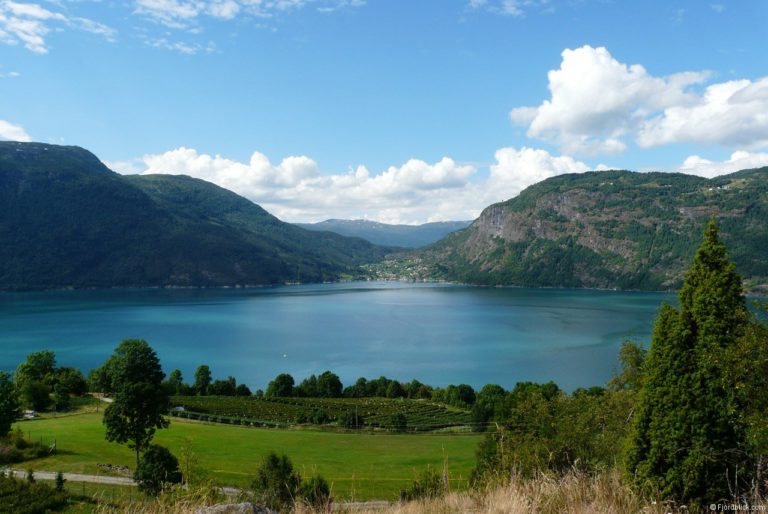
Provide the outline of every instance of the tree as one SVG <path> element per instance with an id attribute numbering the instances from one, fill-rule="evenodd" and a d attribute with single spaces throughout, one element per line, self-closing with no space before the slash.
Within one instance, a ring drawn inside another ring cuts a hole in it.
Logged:
<path id="1" fill-rule="evenodd" d="M 14 379 L 18 383 L 29 381 L 50 382 L 55 370 L 56 365 L 55 354 L 47 350 L 36 352 L 28 355 L 26 361 L 22 363 L 17 367 Z"/>
<path id="2" fill-rule="evenodd" d="M 388 384 L 386 392 L 386 397 L 391 399 L 404 397 L 406 394 L 405 390 L 399 382 L 394 380 Z"/>
<path id="3" fill-rule="evenodd" d="M 88 390 L 88 385 L 81 371 L 75 368 L 69 367 L 58 367 L 54 373 L 54 383 L 63 387 L 71 394 L 77 396 L 82 396 L 86 394 Z M 54 384 L 54 390 L 56 387 Z"/>
<path id="4" fill-rule="evenodd" d="M 251 396 L 251 391 L 247 385 L 243 384 L 238 384 L 236 390 L 236 396 Z"/>
<path id="5" fill-rule="evenodd" d="M 235 396 L 237 390 L 236 379 L 230 375 L 227 380 L 215 380 L 208 388 L 208 394 L 212 395 L 221 396 Z"/>
<path id="6" fill-rule="evenodd" d="M 138 485 L 139 490 L 150 496 L 156 496 L 162 491 L 166 484 L 176 484 L 181 482 L 182 476 L 179 470 L 179 463 L 175 456 L 166 448 L 155 444 L 150 444 L 143 454 L 134 474 L 134 478 Z"/>
<path id="7" fill-rule="evenodd" d="M 34 410 L 45 410 L 51 403 L 50 396 L 55 381 L 54 376 L 56 362 L 54 353 L 47 350 L 35 352 L 28 355 L 26 360 L 17 366 L 14 376 L 14 381 L 25 406 Z"/>
<path id="8" fill-rule="evenodd" d="M 16 420 L 18 413 L 19 405 L 15 387 L 11 381 L 10 377 L 7 373 L 0 371 L 0 437 L 6 436 L 10 431 L 12 423 Z"/>
<path id="9" fill-rule="evenodd" d="M 294 395 L 294 378 L 289 374 L 284 373 L 278 375 L 274 380 L 269 383 L 266 391 L 265 396 L 270 397 L 289 397 Z"/>
<path id="10" fill-rule="evenodd" d="M 627 457 L 627 468 L 638 485 L 666 498 L 699 505 L 727 499 L 735 489 L 734 479 L 748 479 L 745 463 L 745 431 L 735 393 L 728 384 L 729 371 L 726 357 L 744 334 L 749 321 L 740 279 L 727 255 L 726 247 L 719 241 L 717 225 L 711 220 L 704 233 L 704 240 L 697 252 L 679 293 L 680 310 L 664 305 L 658 315 L 644 369 L 644 375 L 633 422 L 634 426 Z"/>
<path id="11" fill-rule="evenodd" d="M 330 371 L 325 371 L 317 378 L 317 392 L 320 397 L 332 398 L 342 397 L 343 386 L 338 376 Z"/>
<path id="12" fill-rule="evenodd" d="M 122 342 L 113 353 L 110 381 L 114 389 L 114 400 L 105 411 L 103 421 L 107 428 L 106 439 L 113 442 L 125 443 L 136 452 L 136 462 L 138 467 L 141 452 L 147 448 L 157 429 L 165 428 L 170 424 L 164 414 L 168 412 L 170 406 L 168 393 L 162 386 L 164 375 L 158 357 L 154 351 L 144 340 L 130 339 Z"/>
<path id="13" fill-rule="evenodd" d="M 174 395 L 180 395 L 183 385 L 184 385 L 183 380 L 182 372 L 178 369 L 174 369 L 169 375 L 168 382 L 170 391 L 171 390 Z"/>
<path id="14" fill-rule="evenodd" d="M 22 401 L 25 407 L 33 410 L 40 411 L 46 410 L 52 403 L 51 396 L 51 389 L 48 385 L 41 381 L 33 380 L 23 382 L 17 386 Z"/>
<path id="15" fill-rule="evenodd" d="M 212 377 L 210 369 L 208 365 L 200 365 L 195 372 L 195 379 L 194 388 L 197 395 L 205 395 L 208 393 L 208 389 L 212 381 Z"/>
<path id="16" fill-rule="evenodd" d="M 269 508 L 282 511 L 289 507 L 299 495 L 301 480 L 299 474 L 294 471 L 290 459 L 285 455 L 278 457 L 276 453 L 272 452 L 265 459 L 257 471 L 257 475 L 252 485 L 254 491 L 259 501 Z"/>

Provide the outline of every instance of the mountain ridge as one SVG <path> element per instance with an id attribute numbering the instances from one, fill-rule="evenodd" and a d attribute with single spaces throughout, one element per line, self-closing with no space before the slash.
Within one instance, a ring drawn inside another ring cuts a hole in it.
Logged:
<path id="1" fill-rule="evenodd" d="M 692 256 L 705 224 L 711 216 L 717 218 L 732 255 L 750 290 L 768 292 L 768 263 L 763 256 L 763 250 L 768 244 L 768 168 L 757 168 L 709 179 L 685 174 L 656 172 L 646 173 L 617 170 L 561 175 L 532 185 L 514 198 L 488 206 L 471 226 L 418 251 L 404 254 L 372 269 L 380 277 L 400 275 L 414 279 L 436 279 L 483 285 L 511 285 L 537 287 L 578 287 L 631 290 L 673 290 L 681 283 L 685 264 Z"/>
<path id="2" fill-rule="evenodd" d="M 100 287 L 225 286 L 266 285 L 293 282 L 320 282 L 357 274 L 362 263 L 376 260 L 391 251 L 365 241 L 326 233 L 314 233 L 278 220 L 259 206 L 230 191 L 198 179 L 175 175 L 124 176 L 111 171 L 94 155 L 83 148 L 31 143 L 0 142 L 0 203 L 7 209 L 0 221 L 0 290 Z"/>

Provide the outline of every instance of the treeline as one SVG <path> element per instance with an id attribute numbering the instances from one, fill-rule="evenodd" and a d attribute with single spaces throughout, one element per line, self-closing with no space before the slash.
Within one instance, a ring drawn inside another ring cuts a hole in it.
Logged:
<path id="1" fill-rule="evenodd" d="M 185 384 L 181 370 L 174 369 L 162 385 L 174 396 L 255 396 L 259 398 L 388 398 L 392 399 L 401 398 L 430 400 L 462 408 L 470 409 L 475 403 L 478 395 L 473 387 L 467 384 L 452 385 L 442 388 L 425 384 L 415 379 L 408 382 L 403 382 L 383 376 L 374 379 L 358 378 L 354 384 L 345 387 L 338 375 L 329 370 L 318 375 L 312 374 L 297 384 L 293 376 L 287 373 L 281 373 L 268 383 L 266 391 L 259 389 L 252 393 L 248 386 L 238 383 L 235 377 L 213 380 L 209 365 L 200 365 L 194 374 L 195 380 L 192 384 Z M 104 391 L 106 386 L 98 380 L 99 370 L 95 370 L 90 381 L 94 390 Z M 491 385 L 484 388 L 495 392 L 503 389 L 497 385 Z"/>

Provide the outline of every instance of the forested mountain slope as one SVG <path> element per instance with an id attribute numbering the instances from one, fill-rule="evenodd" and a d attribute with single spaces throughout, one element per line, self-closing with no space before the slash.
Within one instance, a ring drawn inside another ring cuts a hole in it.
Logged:
<path id="1" fill-rule="evenodd" d="M 329 233 L 310 232 L 279 220 L 254 203 L 218 186 L 182 175 L 124 176 L 110 171 L 93 154 L 81 148 L 32 143 L 0 142 L 0 290 L 78 287 L 153 286 L 231 286 L 333 280 L 345 274 L 357 274 L 359 264 L 379 260 L 388 250 L 365 241 Z"/>
<path id="2" fill-rule="evenodd" d="M 531 186 L 513 199 L 489 206 L 469 228 L 450 235 L 420 252 L 410 254 L 393 265 L 404 274 L 482 284 L 552 287 L 582 287 L 660 290 L 678 288 L 686 264 L 691 259 L 707 220 L 715 216 L 722 229 L 722 235 L 740 272 L 752 290 L 761 290 L 768 281 L 768 167 L 708 179 L 684 174 L 606 171 L 558 176 Z"/>

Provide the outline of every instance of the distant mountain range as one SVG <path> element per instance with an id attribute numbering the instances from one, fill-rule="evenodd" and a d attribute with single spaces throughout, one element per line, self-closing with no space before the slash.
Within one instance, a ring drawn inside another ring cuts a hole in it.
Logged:
<path id="1" fill-rule="evenodd" d="M 93 154 L 81 148 L 32 143 L 0 142 L 0 290 L 132 286 L 235 286 L 335 280 L 345 276 L 359 276 L 361 264 L 378 260 L 391 251 L 358 238 L 349 238 L 328 232 L 311 232 L 279 220 L 254 203 L 218 186 L 182 175 L 124 176 L 110 171 Z"/>
<path id="2" fill-rule="evenodd" d="M 712 179 L 680 174 L 606 171 L 558 176 L 531 186 L 512 199 L 488 207 L 469 227 L 453 232 L 470 222 L 435 223 L 414 227 L 362 221 L 330 220 L 305 228 L 280 221 L 253 202 L 205 181 L 174 175 L 124 176 L 110 171 L 93 154 L 81 148 L 32 143 L 0 142 L 0 290 L 143 286 L 240 286 L 337 280 L 341 278 L 398 278 L 447 280 L 472 284 L 660 290 L 677 288 L 709 218 L 716 217 L 732 256 L 751 291 L 768 292 L 768 168 L 746 170 Z M 379 246 L 360 237 L 346 237 L 330 230 L 363 237 L 393 246 Z M 407 250 L 401 247 L 422 245 L 447 233 L 445 237 L 422 248 Z"/>
<path id="3" fill-rule="evenodd" d="M 748 287 L 754 291 L 768 291 L 768 167 L 708 179 L 684 174 L 606 171 L 556 176 L 532 186 L 513 199 L 489 206 L 469 228 L 452 234 L 427 248 L 390 259 L 372 269 L 380 277 L 433 278 L 476 284 L 546 287 L 575 287 L 656 290 L 674 289 L 680 285 L 685 270 L 701 240 L 701 235 L 708 218 L 715 217 L 721 226 L 722 236 Z"/>
<path id="4" fill-rule="evenodd" d="M 376 244 L 388 246 L 398 246 L 408 248 L 418 248 L 436 242 L 452 232 L 466 228 L 473 222 L 469 221 L 459 221 L 437 222 L 415 225 L 387 224 L 365 220 L 351 220 L 329 219 L 318 223 L 297 224 L 303 228 L 316 231 L 327 231 L 351 237 L 359 237 Z"/>

